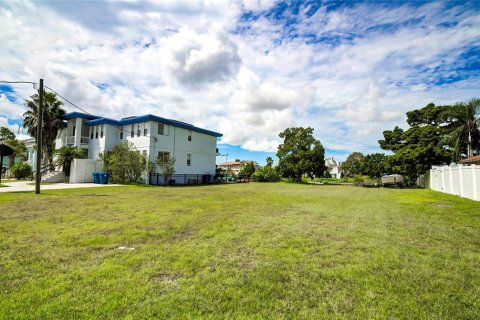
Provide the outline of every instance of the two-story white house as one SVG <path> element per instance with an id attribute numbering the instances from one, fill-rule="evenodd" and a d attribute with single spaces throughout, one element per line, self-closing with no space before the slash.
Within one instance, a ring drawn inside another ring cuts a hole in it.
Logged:
<path id="1" fill-rule="evenodd" d="M 217 150 L 217 139 L 223 134 L 196 127 L 190 124 L 153 115 L 147 115 L 123 118 L 118 120 L 76 112 L 65 114 L 66 125 L 57 136 L 56 145 L 57 149 L 65 145 L 78 147 L 85 150 L 87 161 L 83 164 L 78 159 L 72 164 L 70 182 L 92 182 L 91 172 L 99 170 L 94 164 L 98 159 L 98 154 L 111 151 L 115 145 L 127 141 L 133 143 L 136 149 L 147 155 L 149 160 L 154 163 L 158 155 L 171 156 L 175 161 L 175 175 L 185 175 L 185 179 L 177 179 L 177 183 L 187 183 L 186 176 L 199 175 L 215 175 Z M 148 183 L 150 177 L 145 177 L 145 182 Z"/>

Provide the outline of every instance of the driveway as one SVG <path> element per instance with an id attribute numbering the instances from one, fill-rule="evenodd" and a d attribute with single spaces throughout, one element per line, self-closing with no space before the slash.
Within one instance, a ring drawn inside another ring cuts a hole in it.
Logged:
<path id="1" fill-rule="evenodd" d="M 108 185 L 88 183 L 53 183 L 51 184 L 41 185 L 40 190 L 66 189 L 77 188 L 98 187 L 121 186 L 117 184 L 108 184 Z M 2 180 L 2 184 L 8 187 L 0 187 L 0 192 L 14 192 L 35 191 L 35 184 L 32 185 L 33 181 L 9 182 L 6 180 Z"/>

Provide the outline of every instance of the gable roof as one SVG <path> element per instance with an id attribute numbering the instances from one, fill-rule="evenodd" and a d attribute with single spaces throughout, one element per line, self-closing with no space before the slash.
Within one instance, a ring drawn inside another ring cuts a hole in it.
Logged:
<path id="1" fill-rule="evenodd" d="M 480 162 L 480 155 L 475 155 L 477 156 L 474 156 L 461 160 L 460 163 L 471 163 Z"/>
<path id="2" fill-rule="evenodd" d="M 220 137 L 224 135 L 223 134 L 197 127 L 187 123 L 176 120 L 169 119 L 149 114 L 145 115 L 125 118 L 118 120 L 102 117 L 76 112 L 72 112 L 65 115 L 64 119 L 69 120 L 67 119 L 80 118 L 86 119 L 90 120 L 84 123 L 89 126 L 93 126 L 97 125 L 106 124 L 117 126 L 122 126 L 149 121 L 153 121 L 197 132 L 209 135 L 216 137 Z"/>

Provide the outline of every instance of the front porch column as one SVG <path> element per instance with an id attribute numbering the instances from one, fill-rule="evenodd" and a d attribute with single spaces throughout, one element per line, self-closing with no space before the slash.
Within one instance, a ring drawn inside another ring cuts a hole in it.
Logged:
<path id="1" fill-rule="evenodd" d="M 82 118 L 76 118 L 75 126 L 75 130 L 74 134 L 75 136 L 74 143 L 74 147 L 80 147 L 81 136 L 82 128 Z"/>

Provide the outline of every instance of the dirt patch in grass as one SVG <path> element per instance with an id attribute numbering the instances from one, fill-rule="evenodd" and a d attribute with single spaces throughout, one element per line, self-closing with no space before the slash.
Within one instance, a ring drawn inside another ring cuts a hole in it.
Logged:
<path id="1" fill-rule="evenodd" d="M 454 206 L 455 205 L 451 202 L 445 201 L 440 201 L 442 202 L 437 202 L 432 204 L 433 207 L 441 209 L 442 208 L 450 208 Z"/>
<path id="2" fill-rule="evenodd" d="M 166 281 L 171 282 L 175 281 L 179 278 L 183 276 L 183 274 L 179 273 L 173 273 L 165 272 L 161 272 L 151 277 L 152 280 L 159 281 Z"/>

